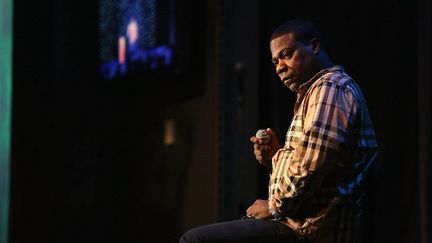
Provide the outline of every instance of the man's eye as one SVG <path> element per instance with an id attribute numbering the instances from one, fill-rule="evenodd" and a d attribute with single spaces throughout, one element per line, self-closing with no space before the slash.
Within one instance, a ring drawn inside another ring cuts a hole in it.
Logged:
<path id="1" fill-rule="evenodd" d="M 282 53 L 282 57 L 285 58 L 291 58 L 292 54 L 293 53 L 289 51 L 285 51 Z"/>

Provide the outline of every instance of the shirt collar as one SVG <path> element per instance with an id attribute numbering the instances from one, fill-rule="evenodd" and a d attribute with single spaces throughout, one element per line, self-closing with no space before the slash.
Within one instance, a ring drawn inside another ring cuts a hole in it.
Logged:
<path id="1" fill-rule="evenodd" d="M 299 94 L 304 94 L 310 87 L 315 81 L 325 74 L 331 72 L 344 71 L 343 67 L 339 65 L 336 65 L 325 69 L 323 69 L 317 73 L 308 81 L 299 86 Z"/>
<path id="2" fill-rule="evenodd" d="M 308 81 L 299 86 L 299 90 L 297 94 L 297 100 L 294 107 L 294 112 L 296 113 L 305 95 L 306 91 L 310 88 L 313 83 L 325 74 L 331 72 L 335 72 L 339 71 L 343 72 L 344 71 L 343 67 L 339 65 L 336 65 L 325 69 L 323 69 L 317 73 Z"/>

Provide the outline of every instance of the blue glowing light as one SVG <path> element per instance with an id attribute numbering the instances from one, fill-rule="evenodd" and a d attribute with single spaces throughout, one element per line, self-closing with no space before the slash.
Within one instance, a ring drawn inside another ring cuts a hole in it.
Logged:
<path id="1" fill-rule="evenodd" d="M 108 79 L 113 79 L 119 76 L 123 76 L 136 73 L 143 73 L 160 69 L 170 68 L 172 64 L 173 51 L 175 44 L 175 24 L 174 1 L 136 0 L 100 0 L 100 21 L 99 25 L 100 33 L 100 56 L 102 63 L 100 66 L 100 72 L 102 76 Z"/>

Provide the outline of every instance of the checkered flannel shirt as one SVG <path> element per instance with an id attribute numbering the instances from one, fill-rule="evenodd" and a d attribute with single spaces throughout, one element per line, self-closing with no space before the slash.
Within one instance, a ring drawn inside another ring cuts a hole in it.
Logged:
<path id="1" fill-rule="evenodd" d="M 269 183 L 269 208 L 273 215 L 290 227 L 301 237 L 314 237 L 336 196 L 351 194 L 361 182 L 361 178 L 370 165 L 372 155 L 376 155 L 377 142 L 365 100 L 358 85 L 346 74 L 341 66 L 334 66 L 319 72 L 310 80 L 302 85 L 298 94 L 294 115 L 286 136 L 284 147 L 278 150 L 272 159 L 272 170 Z M 306 205 L 315 205 L 314 209 L 309 210 Z"/>

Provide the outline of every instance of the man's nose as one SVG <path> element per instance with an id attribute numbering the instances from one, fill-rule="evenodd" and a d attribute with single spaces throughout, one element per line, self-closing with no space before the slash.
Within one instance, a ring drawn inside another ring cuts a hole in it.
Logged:
<path id="1" fill-rule="evenodd" d="M 287 66 L 283 61 L 279 61 L 276 66 L 276 73 L 279 74 L 285 71 L 286 71 L 287 67 Z"/>

